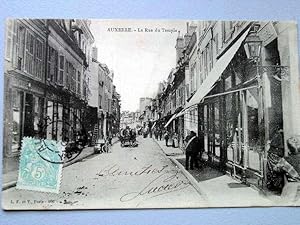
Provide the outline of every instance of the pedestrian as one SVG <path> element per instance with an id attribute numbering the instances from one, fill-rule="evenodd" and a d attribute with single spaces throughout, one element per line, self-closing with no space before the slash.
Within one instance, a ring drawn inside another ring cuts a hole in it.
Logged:
<path id="1" fill-rule="evenodd" d="M 165 141 L 167 148 L 168 146 L 169 134 L 170 133 L 166 130 L 164 134 Z"/>
<path id="2" fill-rule="evenodd" d="M 110 133 L 108 137 L 108 144 L 112 145 L 112 134 Z"/>
<path id="3" fill-rule="evenodd" d="M 178 136 L 176 132 L 174 132 L 173 135 L 173 147 L 176 148 L 178 147 Z"/>
<path id="4" fill-rule="evenodd" d="M 154 132 L 154 136 L 157 141 L 158 138 L 157 129 L 156 128 L 152 131 Z"/>
<path id="5" fill-rule="evenodd" d="M 198 137 L 197 137 L 195 132 L 194 131 L 190 131 L 190 134 L 186 137 L 185 142 L 186 140 L 185 154 L 186 152 L 186 169 L 189 170 L 189 167 L 192 171 L 194 169 L 194 165 L 197 168 L 199 168 L 198 161 L 197 157 L 199 152 L 199 142 Z"/>
<path id="6" fill-rule="evenodd" d="M 161 142 L 162 136 L 162 129 L 160 127 L 158 130 L 159 139 Z"/>

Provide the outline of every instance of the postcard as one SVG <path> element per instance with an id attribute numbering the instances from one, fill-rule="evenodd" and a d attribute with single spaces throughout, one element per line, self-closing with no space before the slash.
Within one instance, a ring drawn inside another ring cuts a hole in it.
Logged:
<path id="1" fill-rule="evenodd" d="M 300 82 L 299 78 L 297 24 L 292 21 L 219 21 L 175 20 L 118 20 L 84 19 L 7 19 L 5 34 L 4 77 L 4 115 L 2 207 L 6 210 L 61 210 L 86 209 L 185 208 L 275 206 L 300 206 Z"/>

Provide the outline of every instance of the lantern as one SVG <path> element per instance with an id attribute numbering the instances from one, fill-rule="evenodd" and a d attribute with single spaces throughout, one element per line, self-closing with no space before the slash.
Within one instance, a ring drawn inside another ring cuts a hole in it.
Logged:
<path id="1" fill-rule="evenodd" d="M 261 50 L 262 46 L 262 42 L 259 37 L 258 38 L 257 32 L 259 28 L 259 25 L 253 25 L 253 26 L 250 31 L 248 36 L 244 42 L 244 48 L 248 59 L 256 60 L 260 58 Z"/>

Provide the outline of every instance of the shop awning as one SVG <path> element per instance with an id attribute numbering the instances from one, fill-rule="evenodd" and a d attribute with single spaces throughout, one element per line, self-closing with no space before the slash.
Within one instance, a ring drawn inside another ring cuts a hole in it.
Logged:
<path id="1" fill-rule="evenodd" d="M 178 113 L 177 113 L 175 118 L 177 118 L 185 114 L 185 112 L 188 112 L 184 109 L 183 109 Z M 188 109 L 192 109 L 196 108 L 196 105 L 192 106 Z"/>
<path id="2" fill-rule="evenodd" d="M 174 114 L 173 115 L 168 121 L 165 125 L 164 127 L 166 128 L 176 117 L 177 114 L 176 113 Z"/>
<path id="3" fill-rule="evenodd" d="M 221 76 L 223 72 L 226 68 L 240 47 L 242 43 L 245 39 L 249 32 L 250 28 L 249 27 L 245 33 L 233 44 L 215 64 L 213 68 L 209 73 L 207 77 L 199 88 L 190 100 L 191 101 L 187 102 L 183 111 L 185 111 L 191 107 L 199 103 L 212 89 L 214 85 L 218 80 Z"/>

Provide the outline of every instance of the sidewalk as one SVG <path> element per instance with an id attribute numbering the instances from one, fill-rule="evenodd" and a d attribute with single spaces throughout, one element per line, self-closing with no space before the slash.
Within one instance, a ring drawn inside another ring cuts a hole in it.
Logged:
<path id="1" fill-rule="evenodd" d="M 226 174 L 224 174 L 218 170 L 210 167 L 207 165 L 202 165 L 201 169 L 187 170 L 185 168 L 185 156 L 183 152 L 178 148 L 166 147 L 163 141 L 157 141 L 156 141 L 163 151 L 169 158 L 183 173 L 191 183 L 198 192 L 202 194 L 206 198 L 209 203 L 209 207 L 228 207 L 263 206 L 272 206 L 275 202 L 257 190 L 250 186 L 245 185 Z"/>
<path id="2" fill-rule="evenodd" d="M 5 173 L 3 173 L 2 178 L 2 190 L 6 190 L 7 189 L 15 186 L 17 182 L 18 174 L 18 164 L 17 167 L 15 170 L 10 170 L 9 172 Z M 94 154 L 94 148 L 92 147 L 88 147 L 84 148 L 79 156 L 75 159 L 64 164 L 63 167 L 65 167 L 69 166 L 86 158 Z M 118 138 L 113 138 L 112 143 L 113 144 L 115 144 L 117 141 L 118 143 Z"/>
<path id="3" fill-rule="evenodd" d="M 201 191 L 201 193 L 205 195 L 211 207 L 234 207 L 257 206 L 272 206 L 275 202 L 270 198 L 266 196 L 258 190 L 250 186 L 243 184 L 237 180 L 226 174 L 224 174 L 216 169 L 212 168 L 207 165 L 203 165 L 200 169 L 189 170 L 187 171 L 184 166 L 185 162 L 185 157 L 170 157 L 173 162 L 177 165 L 191 182 L 195 188 Z"/>
<path id="4" fill-rule="evenodd" d="M 164 153 L 168 156 L 184 155 L 184 153 L 179 147 L 177 148 L 171 147 L 173 146 L 167 147 L 165 144 L 165 140 L 159 141 L 161 140 L 156 140 L 154 137 L 153 139 L 160 147 Z"/>

